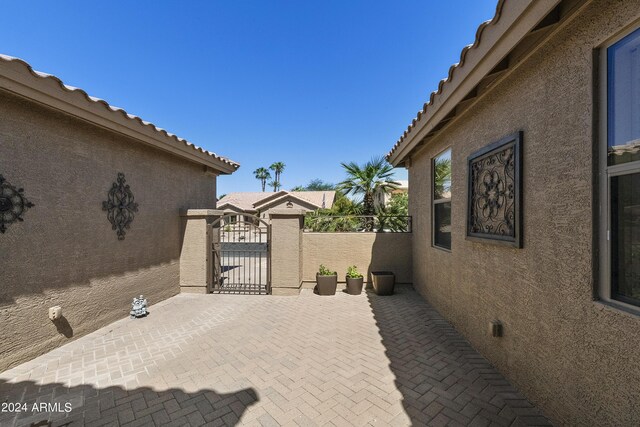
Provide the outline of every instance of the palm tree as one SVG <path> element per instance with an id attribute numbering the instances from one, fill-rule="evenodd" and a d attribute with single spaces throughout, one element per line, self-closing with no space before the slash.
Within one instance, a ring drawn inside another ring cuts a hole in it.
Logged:
<path id="1" fill-rule="evenodd" d="M 378 220 L 378 225 L 379 231 L 405 232 L 409 231 L 409 224 L 410 220 L 408 216 L 408 194 L 406 193 L 392 194 L 389 204 L 385 206 L 381 206 L 377 208 Z"/>
<path id="2" fill-rule="evenodd" d="M 254 173 L 255 178 L 261 181 L 262 190 L 264 193 L 266 185 L 267 181 L 271 178 L 271 174 L 270 173 L 266 168 L 262 167 L 256 169 L 253 173 Z"/>
<path id="3" fill-rule="evenodd" d="M 268 184 L 271 188 L 272 187 L 274 192 L 277 192 L 281 185 L 279 182 L 274 179 Z"/>
<path id="4" fill-rule="evenodd" d="M 361 166 L 353 162 L 341 164 L 347 173 L 347 178 L 337 186 L 347 194 L 362 195 L 363 199 L 363 206 L 362 211 L 364 215 L 375 215 L 375 196 L 380 193 L 384 194 L 388 194 L 401 184 L 392 180 L 393 168 L 383 157 L 374 157 L 368 162 Z"/>
<path id="5" fill-rule="evenodd" d="M 438 158 L 435 162 L 435 174 L 434 178 L 436 199 L 445 198 L 450 198 L 451 176 L 451 158 Z"/>
<path id="6" fill-rule="evenodd" d="M 352 232 L 361 230 L 360 219 L 354 216 L 361 215 L 361 205 L 348 198 L 343 192 L 338 190 L 335 194 L 335 200 L 331 209 L 319 209 L 313 212 L 309 212 L 305 217 L 305 228 L 309 229 L 315 232 Z"/>
<path id="7" fill-rule="evenodd" d="M 280 188 L 281 186 L 280 180 L 281 174 L 285 168 L 286 165 L 282 162 L 275 162 L 268 168 L 275 172 L 274 183 L 278 184 L 274 186 L 274 192 L 277 191 L 276 188 Z"/>

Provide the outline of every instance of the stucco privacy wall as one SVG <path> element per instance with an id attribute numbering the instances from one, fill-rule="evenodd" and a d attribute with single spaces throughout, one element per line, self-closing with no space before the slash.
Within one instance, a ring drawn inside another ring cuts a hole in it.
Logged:
<path id="1" fill-rule="evenodd" d="M 488 93 L 477 105 L 458 119 L 411 159 L 410 178 L 410 213 L 413 217 L 413 270 L 415 287 L 521 390 L 559 424 L 576 425 L 640 425 L 640 318 L 593 301 L 592 220 L 594 177 L 592 173 L 592 120 L 595 102 L 592 87 L 593 49 L 640 16 L 640 0 L 611 1 L 593 1 L 546 45 Z M 479 149 L 519 130 L 523 130 L 524 248 L 516 249 L 465 240 L 467 157 Z M 450 253 L 431 247 L 431 159 L 447 147 L 452 147 L 452 249 Z M 504 337 L 496 339 L 489 336 L 488 323 L 496 318 L 504 323 Z"/>
<path id="2" fill-rule="evenodd" d="M 395 273 L 397 283 L 412 283 L 411 233 L 302 233 L 303 282 L 315 282 L 319 265 L 324 264 L 327 268 L 337 271 L 339 281 L 344 283 L 347 266 L 356 265 L 361 273 L 369 277 L 364 279 L 368 281 L 371 271 L 391 271 Z"/>
<path id="3" fill-rule="evenodd" d="M 285 199 L 280 203 L 270 206 L 265 210 L 260 212 L 260 218 L 269 218 L 271 212 L 281 210 L 279 209 L 292 208 L 297 210 L 301 209 L 305 211 L 313 210 L 316 208 L 310 204 L 304 204 L 299 202 L 296 200 Z M 289 201 L 291 204 L 289 207 L 287 204 Z"/>
<path id="4" fill-rule="evenodd" d="M 179 292 L 179 263 L 183 228 L 179 212 L 185 208 L 215 208 L 216 176 L 205 175 L 202 166 L 162 152 L 138 142 L 0 91 L 0 174 L 17 187 L 24 188 L 24 195 L 36 205 L 25 213 L 24 222 L 12 224 L 5 234 L 0 234 L 0 371 L 47 351 L 75 337 L 85 334 L 128 315 L 132 296 L 144 294 L 152 304 Z M 140 207 L 124 241 L 119 241 L 101 206 L 119 171 L 123 173 Z M 61 305 L 66 320 L 59 324 L 60 332 L 48 318 L 48 306 Z"/>

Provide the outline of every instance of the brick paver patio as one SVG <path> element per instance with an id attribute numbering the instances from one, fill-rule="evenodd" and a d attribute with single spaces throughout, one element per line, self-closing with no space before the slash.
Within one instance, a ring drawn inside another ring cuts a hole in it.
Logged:
<path id="1" fill-rule="evenodd" d="M 50 425 L 45 420 L 53 420 L 52 425 L 237 425 L 433 425 L 549 425 L 548 421 L 449 325 L 448 323 L 409 286 L 402 286 L 392 298 L 366 294 L 351 296 L 341 293 L 333 297 L 319 297 L 306 290 L 300 297 L 280 297 L 225 295 L 180 295 L 152 306 L 149 318 L 134 320 L 124 319 L 0 375 L 0 402 L 27 403 L 27 413 L 0 413 L 0 425 Z M 52 411 L 32 412 L 33 403 L 61 404 Z M 73 408 L 64 413 L 66 402 Z"/>

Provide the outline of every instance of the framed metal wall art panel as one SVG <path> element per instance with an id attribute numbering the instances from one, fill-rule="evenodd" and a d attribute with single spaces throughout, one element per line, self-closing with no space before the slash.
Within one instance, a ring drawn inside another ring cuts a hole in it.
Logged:
<path id="1" fill-rule="evenodd" d="M 124 173 L 118 173 L 116 181 L 113 184 L 107 195 L 108 199 L 102 202 L 103 210 L 107 212 L 107 218 L 112 225 L 112 229 L 116 231 L 118 240 L 125 240 L 126 229 L 130 229 L 130 224 L 134 221 L 135 214 L 138 210 L 138 203 L 135 202 L 134 196 L 129 186 L 126 182 Z"/>
<path id="2" fill-rule="evenodd" d="M 468 157 L 468 193 L 467 216 L 467 239 L 491 243 L 502 244 L 522 248 L 522 150 L 523 132 L 518 132 L 488 146 L 474 153 Z"/>

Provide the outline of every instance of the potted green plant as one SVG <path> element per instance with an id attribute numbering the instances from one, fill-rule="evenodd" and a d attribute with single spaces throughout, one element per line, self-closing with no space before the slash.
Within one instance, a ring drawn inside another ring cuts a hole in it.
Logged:
<path id="1" fill-rule="evenodd" d="M 357 295 L 361 294 L 363 286 L 363 275 L 359 272 L 354 264 L 353 266 L 349 266 L 346 275 L 347 293 L 351 295 Z"/>
<path id="2" fill-rule="evenodd" d="M 316 280 L 317 284 L 316 288 L 318 295 L 335 295 L 337 287 L 337 272 L 331 271 L 322 264 L 319 267 L 319 271 L 316 275 Z"/>
<path id="3" fill-rule="evenodd" d="M 392 295 L 394 291 L 395 281 L 395 276 L 393 272 L 385 271 L 375 271 L 371 273 L 372 277 L 374 291 L 379 295 Z"/>

